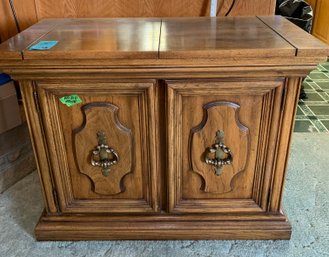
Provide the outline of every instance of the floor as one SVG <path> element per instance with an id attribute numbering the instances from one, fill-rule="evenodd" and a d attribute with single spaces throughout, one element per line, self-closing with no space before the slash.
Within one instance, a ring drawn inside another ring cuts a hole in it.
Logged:
<path id="1" fill-rule="evenodd" d="M 191 257 L 195 256 L 204 257 L 283 257 L 329 257 L 329 203 L 328 188 L 329 174 L 328 170 L 329 160 L 327 151 L 322 150 L 329 145 L 329 133 L 294 133 L 285 189 L 283 206 L 293 228 L 291 241 L 202 241 L 92 241 L 70 242 L 37 242 L 32 233 L 43 207 L 42 197 L 36 172 L 29 175 L 0 195 L 0 257 L 23 257 L 28 256 L 39 257 L 122 257 L 140 256 L 145 257 Z M 308 152 L 304 149 L 313 149 Z"/>
<path id="2" fill-rule="evenodd" d="M 295 127 L 295 132 L 329 132 L 329 62 L 318 65 L 317 69 L 309 74 L 305 79 L 303 85 L 305 93 L 307 98 L 299 101 L 297 112 Z"/>

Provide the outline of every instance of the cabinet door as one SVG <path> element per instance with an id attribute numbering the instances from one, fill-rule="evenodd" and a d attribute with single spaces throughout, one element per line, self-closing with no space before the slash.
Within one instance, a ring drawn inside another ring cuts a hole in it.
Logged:
<path id="1" fill-rule="evenodd" d="M 269 185 L 275 153 L 277 136 L 281 114 L 281 103 L 284 85 L 284 80 L 234 82 L 236 81 L 215 81 L 192 82 L 184 81 L 167 81 L 167 96 L 168 106 L 167 110 L 168 128 L 169 211 L 174 212 L 213 212 L 217 213 L 238 212 L 266 212 L 268 202 Z"/>
<path id="2" fill-rule="evenodd" d="M 61 212 L 75 213 L 150 212 L 158 211 L 157 199 L 156 176 L 154 154 L 154 102 L 153 95 L 154 85 L 153 81 L 135 83 L 73 83 L 69 82 L 53 83 L 39 83 L 37 86 L 41 112 L 53 174 Z"/>

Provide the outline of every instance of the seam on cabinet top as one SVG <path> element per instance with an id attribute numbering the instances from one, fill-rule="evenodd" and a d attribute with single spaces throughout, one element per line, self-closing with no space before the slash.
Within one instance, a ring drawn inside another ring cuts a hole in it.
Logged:
<path id="1" fill-rule="evenodd" d="M 53 31 L 58 27 L 64 25 L 72 20 L 70 19 L 62 23 L 59 23 L 50 28 L 51 29 L 47 32 L 38 37 L 30 43 L 25 48 L 21 50 L 22 59 L 24 60 L 25 59 L 24 56 L 24 51 L 28 49 L 38 41 L 42 38 L 47 35 L 51 32 Z"/>
<path id="2" fill-rule="evenodd" d="M 160 30 L 159 34 L 158 47 L 157 59 L 160 59 L 160 52 L 161 48 L 160 50 L 161 40 L 161 34 L 162 30 L 163 18 L 161 18 L 160 25 Z"/>
<path id="3" fill-rule="evenodd" d="M 297 56 L 298 50 L 298 48 L 294 45 L 281 34 L 273 28 L 270 26 L 265 22 L 258 16 L 255 17 L 259 20 L 265 25 L 273 31 L 288 43 L 294 48 L 295 48 L 295 56 Z"/>

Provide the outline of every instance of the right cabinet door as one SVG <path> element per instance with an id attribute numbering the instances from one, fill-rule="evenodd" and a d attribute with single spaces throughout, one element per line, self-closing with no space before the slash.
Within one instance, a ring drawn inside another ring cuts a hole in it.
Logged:
<path id="1" fill-rule="evenodd" d="M 244 82 L 231 80 L 215 81 L 167 81 L 167 111 L 168 131 L 167 152 L 169 211 L 179 213 L 241 213 L 245 212 L 252 213 L 266 212 L 268 205 L 268 199 L 270 183 L 272 176 L 272 167 L 276 154 L 277 138 L 281 120 L 281 107 L 285 84 L 284 79 L 278 79 L 259 81 L 253 81 L 249 79 Z"/>

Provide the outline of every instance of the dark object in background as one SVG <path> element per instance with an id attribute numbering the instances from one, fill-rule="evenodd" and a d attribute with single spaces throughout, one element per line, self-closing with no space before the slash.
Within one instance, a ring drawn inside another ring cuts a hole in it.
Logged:
<path id="1" fill-rule="evenodd" d="M 0 134 L 17 126 L 21 124 L 20 112 L 15 89 L 14 84 L 10 77 L 6 74 L 1 73 L 0 76 Z"/>
<path id="2" fill-rule="evenodd" d="M 313 12 L 312 8 L 309 4 L 302 0 L 277 0 L 276 9 L 276 14 L 278 14 L 285 17 L 289 20 L 309 33 L 311 33 L 313 18 Z M 304 87 L 302 86 L 299 99 L 307 99 L 307 95 L 304 90 Z"/>
<path id="3" fill-rule="evenodd" d="M 276 9 L 276 14 L 282 15 L 292 22 L 306 31 L 310 33 L 312 28 L 313 15 L 313 11 L 311 6 L 308 3 L 303 0 L 277 0 Z"/>

